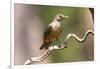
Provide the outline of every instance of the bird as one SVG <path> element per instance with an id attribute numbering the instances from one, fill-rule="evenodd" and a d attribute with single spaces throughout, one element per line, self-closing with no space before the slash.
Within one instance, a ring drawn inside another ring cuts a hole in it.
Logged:
<path id="1" fill-rule="evenodd" d="M 40 50 L 43 49 L 48 49 L 48 48 L 52 42 L 57 40 L 58 42 L 59 38 L 59 35 L 62 33 L 61 22 L 63 19 L 68 18 L 68 16 L 64 16 L 63 14 L 57 14 L 54 18 L 52 22 L 49 24 L 44 32 L 43 37 L 43 42 L 40 48 Z"/>

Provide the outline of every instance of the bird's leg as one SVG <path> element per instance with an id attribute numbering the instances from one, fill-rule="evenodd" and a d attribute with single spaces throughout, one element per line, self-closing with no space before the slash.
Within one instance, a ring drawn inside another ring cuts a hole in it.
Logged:
<path id="1" fill-rule="evenodd" d="M 58 36 L 56 40 L 60 43 L 59 37 Z"/>
<path id="2" fill-rule="evenodd" d="M 56 41 L 53 41 L 52 40 L 51 44 L 54 48 L 54 42 Z"/>
<path id="3" fill-rule="evenodd" d="M 61 44 L 60 40 L 59 39 L 60 35 L 58 35 L 56 39 L 59 44 Z"/>
<path id="4" fill-rule="evenodd" d="M 57 39 L 53 41 L 52 42 L 51 44 L 52 46 L 57 45 L 61 43 L 59 39 Z"/>

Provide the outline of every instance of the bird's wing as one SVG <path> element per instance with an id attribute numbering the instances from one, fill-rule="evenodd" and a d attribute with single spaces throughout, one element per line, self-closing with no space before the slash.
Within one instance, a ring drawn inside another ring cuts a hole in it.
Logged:
<path id="1" fill-rule="evenodd" d="M 44 33 L 44 40 L 45 40 L 47 36 L 51 33 L 52 29 L 52 26 L 50 24 L 46 29 Z"/>

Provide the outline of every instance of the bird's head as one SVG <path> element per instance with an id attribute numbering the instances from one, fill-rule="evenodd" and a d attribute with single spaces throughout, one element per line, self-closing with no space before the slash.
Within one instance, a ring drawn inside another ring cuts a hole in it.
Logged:
<path id="1" fill-rule="evenodd" d="M 64 16 L 63 14 L 57 14 L 54 19 L 54 21 L 61 21 L 66 18 L 68 18 L 68 16 Z"/>

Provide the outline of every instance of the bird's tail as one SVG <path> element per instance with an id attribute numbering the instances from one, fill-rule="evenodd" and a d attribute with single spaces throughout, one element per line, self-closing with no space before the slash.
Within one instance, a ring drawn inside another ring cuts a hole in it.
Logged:
<path id="1" fill-rule="evenodd" d="M 50 47 L 51 42 L 43 42 L 43 43 L 40 48 L 40 50 L 46 48 L 44 49 L 48 49 L 49 45 Z"/>

